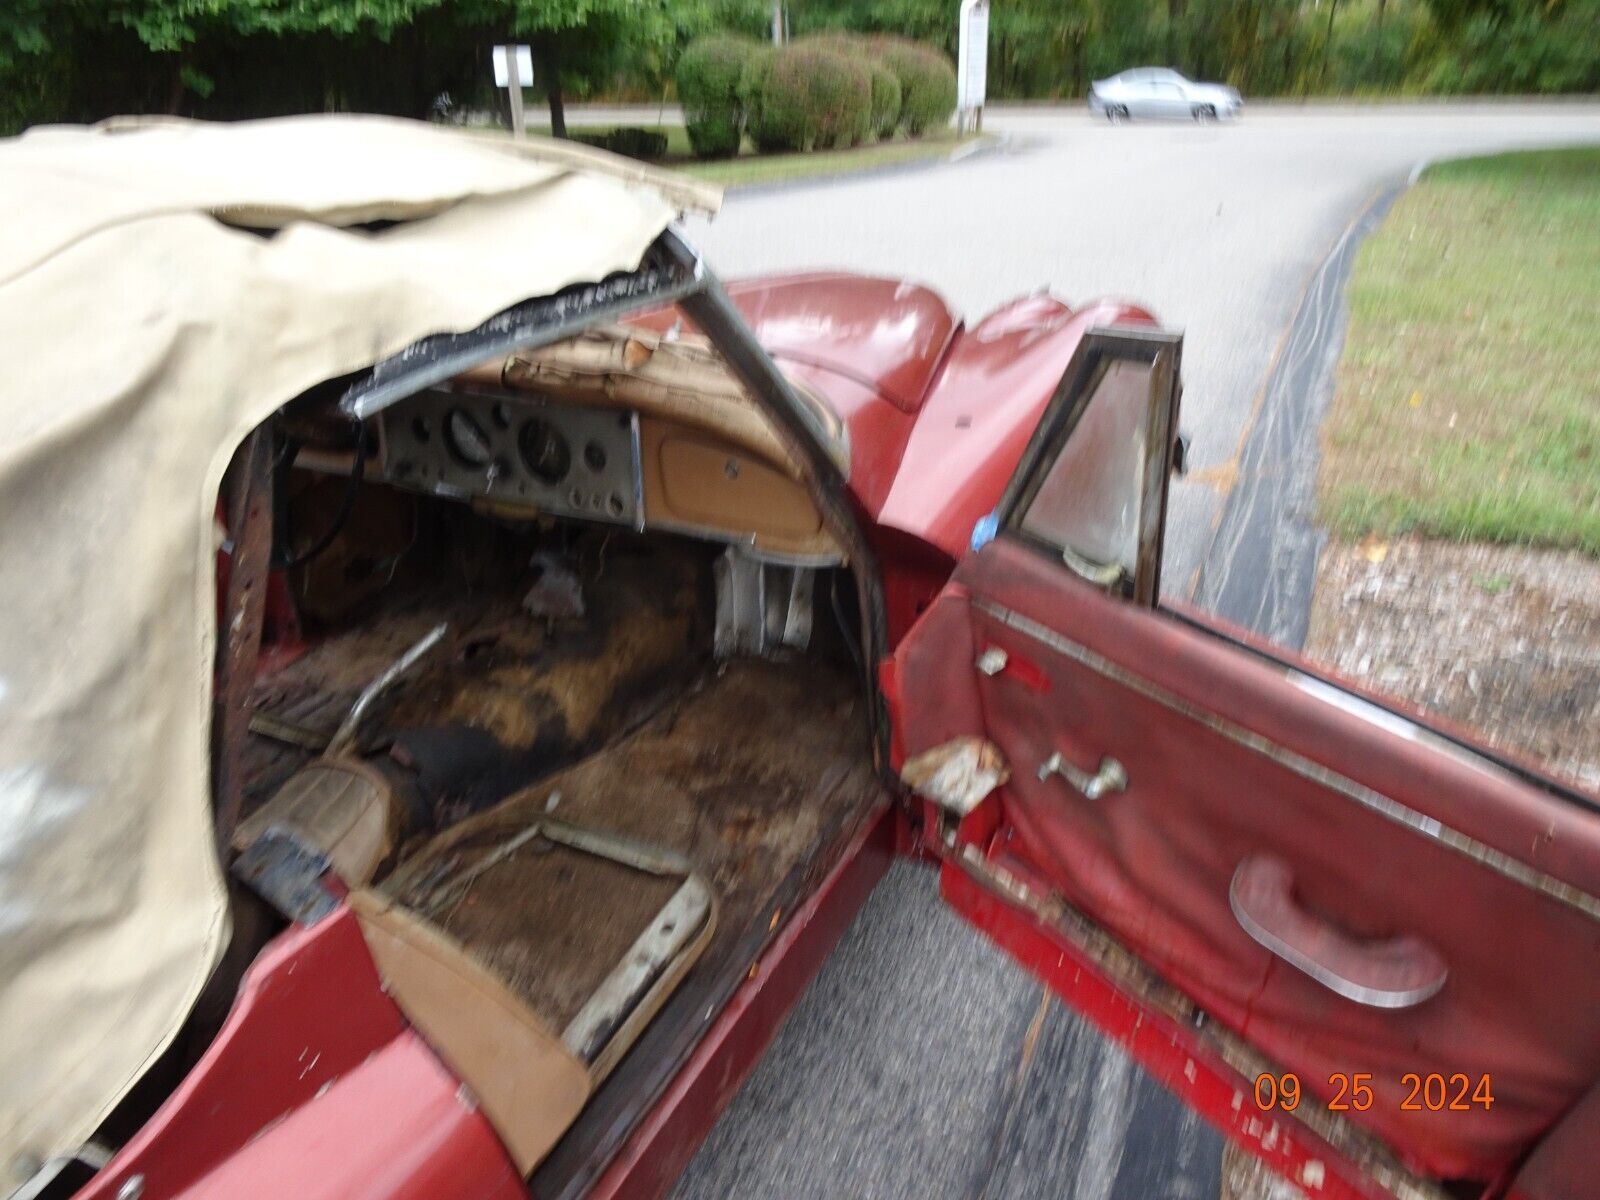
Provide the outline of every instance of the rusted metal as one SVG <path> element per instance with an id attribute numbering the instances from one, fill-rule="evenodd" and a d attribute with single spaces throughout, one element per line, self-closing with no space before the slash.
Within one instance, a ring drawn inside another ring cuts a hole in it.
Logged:
<path id="1" fill-rule="evenodd" d="M 957 816 L 965 816 L 1009 778 L 1009 769 L 999 748 L 983 737 L 962 736 L 907 759 L 901 770 L 901 781 L 915 792 Z"/>
<path id="2" fill-rule="evenodd" d="M 362 691 L 346 717 L 329 741 L 326 752 L 331 757 L 352 752 L 356 746 L 365 720 L 375 704 L 392 688 L 417 666 L 444 637 L 449 627 L 448 622 L 440 622 L 411 647 Z"/>
<path id="3" fill-rule="evenodd" d="M 720 1114 L 727 1107 L 788 1014 L 867 899 L 893 857 L 902 819 L 896 806 L 885 804 L 873 812 L 850 836 L 828 873 L 808 886 L 794 909 L 773 906 L 770 939 L 749 961 L 749 967 L 726 1002 L 708 1011 L 689 1053 L 674 1071 L 622 1144 L 586 1156 L 581 1169 L 561 1180 L 547 1169 L 534 1177 L 533 1194 L 547 1200 L 649 1200 L 665 1196 Z"/>
<path id="4" fill-rule="evenodd" d="M 806 468 L 811 495 L 826 526 L 846 555 L 857 589 L 862 618 L 860 634 L 865 677 L 863 683 L 870 700 L 875 757 L 880 770 L 888 771 L 890 730 L 887 710 L 872 671 L 889 650 L 887 614 L 877 557 L 853 508 L 844 472 L 828 453 L 829 431 L 815 407 L 806 404 L 748 327 L 718 280 L 710 274 L 693 250 L 670 228 L 658 242 L 665 256 L 700 277 L 701 287 L 683 297 L 679 307 L 703 331 L 772 422 L 774 431 L 792 459 Z"/>
<path id="5" fill-rule="evenodd" d="M 275 741 L 319 754 L 327 747 L 329 740 L 328 734 L 264 712 L 256 712 L 251 715 L 248 726 L 250 732 Z"/>
<path id="6" fill-rule="evenodd" d="M 231 544 L 226 595 L 222 611 L 213 707 L 212 774 L 216 845 L 225 858 L 242 807 L 244 784 L 243 759 L 249 735 L 250 699 L 261 644 L 271 559 L 273 519 L 272 434 L 268 427 L 259 427 L 247 436 L 230 465 L 223 484 L 224 507 Z"/>
<path id="7" fill-rule="evenodd" d="M 1282 1068 L 1203 1014 L 1117 942 L 1057 895 L 1045 893 L 945 827 L 941 832 L 941 892 L 947 902 L 1048 985 L 1056 994 L 1118 1044 L 1184 1103 L 1233 1142 L 1265 1162 L 1271 1170 L 1311 1194 L 1345 1200 L 1446 1200 L 1442 1189 L 1411 1172 L 1370 1135 L 1327 1110 L 1306 1103 L 1292 1113 L 1262 1112 L 1249 1102 L 1250 1079 Z"/>

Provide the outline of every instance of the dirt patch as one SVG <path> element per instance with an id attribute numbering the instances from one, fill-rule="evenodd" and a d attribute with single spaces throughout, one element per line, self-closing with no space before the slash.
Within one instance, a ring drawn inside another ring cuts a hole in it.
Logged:
<path id="1" fill-rule="evenodd" d="M 1477 731 L 1495 748 L 1532 763 L 1590 793 L 1600 794 L 1600 562 L 1579 553 L 1406 538 L 1387 543 L 1370 537 L 1356 544 L 1332 542 L 1321 555 L 1306 654 L 1378 691 L 1387 692 Z"/>

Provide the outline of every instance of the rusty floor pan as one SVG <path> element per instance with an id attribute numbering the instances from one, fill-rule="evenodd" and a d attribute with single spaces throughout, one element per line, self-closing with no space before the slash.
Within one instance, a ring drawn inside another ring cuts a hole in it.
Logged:
<path id="1" fill-rule="evenodd" d="M 689 971 L 741 969 L 716 951 L 740 941 L 782 881 L 823 853 L 881 794 L 870 763 L 865 716 L 855 683 L 845 671 L 815 664 L 738 661 L 708 675 L 678 700 L 620 741 L 440 834 L 406 861 L 384 888 L 452 935 L 500 975 L 555 1030 L 569 1029 L 639 939 L 664 913 L 690 872 L 709 885 L 717 915 Z M 529 834 L 545 820 L 629 841 L 682 864 L 683 870 L 650 873 Z M 607 1069 L 622 1048 L 611 1047 Z"/>
<path id="2" fill-rule="evenodd" d="M 431 629 L 446 625 L 443 641 L 412 671 L 362 737 L 362 748 L 378 759 L 393 759 L 397 780 L 418 797 L 428 827 L 442 826 L 500 800 L 528 783 L 583 757 L 658 709 L 689 684 L 710 658 L 709 575 L 699 547 L 625 542 L 602 555 L 572 556 L 584 586 L 588 612 L 577 620 L 545 620 L 528 614 L 523 604 L 529 576 L 473 588 L 438 585 L 387 598 L 359 624 L 328 634 L 299 661 L 260 680 L 252 698 L 256 724 L 244 772 L 249 780 L 247 810 L 260 803 L 324 743 L 363 690 Z"/>

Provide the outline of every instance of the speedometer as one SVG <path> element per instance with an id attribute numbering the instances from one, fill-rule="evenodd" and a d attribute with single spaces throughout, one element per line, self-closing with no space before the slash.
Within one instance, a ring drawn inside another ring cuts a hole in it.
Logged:
<path id="1" fill-rule="evenodd" d="M 572 452 L 570 444 L 562 432 L 550 421 L 536 417 L 524 423 L 518 435 L 518 446 L 524 466 L 540 481 L 548 485 L 558 484 L 565 478 L 571 468 Z"/>
<path id="2" fill-rule="evenodd" d="M 448 451 L 462 464 L 469 467 L 487 467 L 493 459 L 493 451 L 489 436 L 476 416 L 464 408 L 455 408 L 448 413 L 445 429 L 445 440 Z"/>

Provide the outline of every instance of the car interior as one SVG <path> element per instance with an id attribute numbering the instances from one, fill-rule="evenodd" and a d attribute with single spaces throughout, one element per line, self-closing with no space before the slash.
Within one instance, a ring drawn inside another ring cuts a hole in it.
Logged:
<path id="1" fill-rule="evenodd" d="M 544 1046 L 525 1062 L 581 1066 L 568 1100 L 505 1140 L 525 1172 L 542 1158 L 647 1031 L 661 1059 L 687 1052 L 705 1010 L 732 992 L 785 911 L 822 875 L 880 799 L 861 677 L 858 606 L 848 570 L 791 459 L 760 410 L 708 345 L 693 337 L 615 326 L 489 363 L 354 425 L 319 391 L 289 407 L 282 422 L 276 481 L 276 558 L 293 601 L 270 628 L 251 701 L 242 816 L 231 837 L 235 876 L 291 913 L 280 882 L 285 858 L 310 855 L 351 889 L 384 981 L 417 1024 L 403 984 L 422 957 L 477 973 Z M 827 406 L 807 395 L 825 427 L 844 435 Z M 450 1062 L 451 1034 L 427 1031 Z"/>

